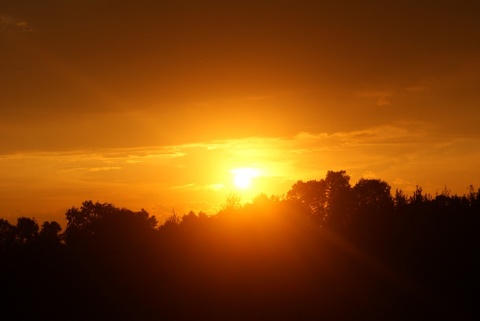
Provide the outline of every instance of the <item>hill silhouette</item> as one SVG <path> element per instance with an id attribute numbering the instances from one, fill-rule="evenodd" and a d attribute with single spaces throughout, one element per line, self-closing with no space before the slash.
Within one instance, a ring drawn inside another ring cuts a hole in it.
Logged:
<path id="1" fill-rule="evenodd" d="M 44 222 L 40 227 L 34 219 L 22 217 L 14 224 L 0 218 L 0 264 L 2 299 L 0 316 L 5 320 L 310 320 L 406 320 L 444 319 L 475 320 L 479 315 L 476 293 L 479 285 L 480 191 L 472 187 L 467 195 L 451 195 L 446 191 L 437 196 L 424 195 L 420 186 L 410 197 L 398 190 L 392 195 L 390 186 L 382 180 L 362 179 L 352 187 L 345 171 L 329 171 L 324 179 L 295 183 L 284 198 L 260 195 L 244 206 L 232 197 L 215 216 L 191 212 L 181 216 L 175 213 L 160 225 L 155 217 L 143 210 L 136 212 L 106 203 L 83 202 L 80 208 L 73 207 L 66 212 L 67 225 L 63 233 L 58 222 Z"/>

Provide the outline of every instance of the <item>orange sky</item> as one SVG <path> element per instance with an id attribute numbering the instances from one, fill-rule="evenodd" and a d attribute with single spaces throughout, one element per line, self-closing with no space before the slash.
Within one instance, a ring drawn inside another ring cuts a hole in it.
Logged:
<path id="1" fill-rule="evenodd" d="M 157 216 L 194 209 L 215 212 L 230 192 L 240 192 L 246 201 L 257 193 L 284 194 L 296 180 L 322 179 L 327 170 L 346 169 L 353 182 L 364 176 L 382 178 L 395 187 L 410 191 L 418 184 L 433 194 L 447 186 L 455 193 L 464 194 L 471 183 L 480 188 L 480 32 L 480 4 L 476 1 L 404 1 L 394 4 L 383 1 L 236 1 L 85 0 L 60 1 L 7 0 L 0 3 L 0 216 L 11 220 L 20 215 L 62 221 L 65 210 L 89 198 L 135 209 L 143 207 Z M 260 171 L 249 190 L 239 191 L 232 186 L 232 168 L 254 167 Z"/>

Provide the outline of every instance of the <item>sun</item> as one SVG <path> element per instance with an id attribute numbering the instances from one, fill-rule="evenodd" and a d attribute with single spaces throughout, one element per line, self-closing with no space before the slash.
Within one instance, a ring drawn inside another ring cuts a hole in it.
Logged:
<path id="1" fill-rule="evenodd" d="M 234 174 L 233 180 L 233 184 L 239 189 L 246 189 L 250 187 L 252 183 L 252 179 L 258 176 L 259 174 L 258 170 L 257 170 L 253 168 L 237 168 L 230 171 Z"/>
<path id="2" fill-rule="evenodd" d="M 237 188 L 244 189 L 245 189 L 251 186 L 251 178 L 247 176 L 236 174 L 234 177 L 234 184 Z"/>

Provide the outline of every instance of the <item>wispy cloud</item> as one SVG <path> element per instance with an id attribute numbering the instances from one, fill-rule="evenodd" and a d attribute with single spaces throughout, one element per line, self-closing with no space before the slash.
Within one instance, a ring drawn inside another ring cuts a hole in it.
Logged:
<path id="1" fill-rule="evenodd" d="M 378 179 L 378 177 L 374 172 L 370 171 L 365 171 L 362 176 L 363 178 L 368 179 Z"/>
<path id="2" fill-rule="evenodd" d="M 190 184 L 186 184 L 177 186 L 172 186 L 172 189 L 180 189 L 187 188 L 195 186 L 196 185 L 192 183 L 188 183 Z"/>
<path id="3" fill-rule="evenodd" d="M 33 30 L 29 25 L 26 20 L 25 20 L 11 16 L 2 14 L 0 14 L 0 31 L 5 32 L 29 32 Z"/>
<path id="4" fill-rule="evenodd" d="M 80 171 L 91 172 L 101 172 L 115 170 L 121 170 L 122 168 L 123 167 L 115 166 L 103 166 L 101 167 L 83 167 L 73 168 L 63 171 L 66 172 Z"/>
<path id="5" fill-rule="evenodd" d="M 428 90 L 428 88 L 424 86 L 420 85 L 418 85 L 414 86 L 406 87 L 404 90 L 407 92 L 422 92 Z"/>
<path id="6" fill-rule="evenodd" d="M 455 192 L 462 193 L 462 188 L 480 181 L 480 171 L 471 171 L 480 158 L 480 151 L 473 151 L 469 146 L 480 144 L 479 137 L 453 138 L 441 136 L 431 127 L 424 123 L 400 123 L 393 125 L 378 126 L 350 132 L 324 133 L 303 132 L 291 137 L 253 137 L 237 139 L 208 141 L 201 143 L 125 149 L 107 149 L 91 151 L 73 151 L 62 153 L 28 153 L 4 155 L 0 158 L 0 204 L 12 204 L 11 199 L 16 199 L 18 203 L 31 203 L 33 208 L 48 202 L 67 208 L 84 200 L 92 198 L 134 208 L 155 209 L 158 204 L 171 204 L 170 208 L 190 210 L 189 204 L 197 204 L 195 210 L 213 211 L 229 193 L 234 192 L 232 169 L 249 167 L 258 169 L 260 174 L 256 179 L 252 192 L 241 197 L 247 201 L 260 192 L 281 195 L 287 192 L 295 180 L 322 179 L 328 170 L 347 170 L 354 184 L 360 178 L 379 178 L 391 183 L 393 190 L 399 188 L 409 192 L 418 184 L 433 193 L 447 185 Z"/>
<path id="7" fill-rule="evenodd" d="M 213 190 L 220 190 L 224 188 L 225 188 L 225 184 L 219 183 L 215 183 L 217 184 L 211 184 L 206 187 Z"/>
<path id="8" fill-rule="evenodd" d="M 405 87 L 397 86 L 391 88 L 387 90 L 378 89 L 366 90 L 362 90 L 354 92 L 353 96 L 357 98 L 369 100 L 374 101 L 376 105 L 381 107 L 391 105 L 393 100 L 404 94 L 411 95 L 415 94 L 419 94 L 428 90 L 427 82 L 423 84 L 417 83 L 419 84 L 413 84 Z"/>
<path id="9" fill-rule="evenodd" d="M 382 91 L 368 90 L 366 91 L 360 91 L 355 93 L 355 96 L 360 98 L 367 99 L 373 99 L 376 101 L 376 105 L 379 106 L 386 106 L 391 104 L 390 98 L 393 94 L 393 92 L 391 91 Z"/>
<path id="10" fill-rule="evenodd" d="M 355 96 L 362 98 L 371 98 L 388 97 L 392 95 L 392 91 L 371 90 L 370 90 L 365 90 L 367 91 L 359 91 L 355 93 Z"/>

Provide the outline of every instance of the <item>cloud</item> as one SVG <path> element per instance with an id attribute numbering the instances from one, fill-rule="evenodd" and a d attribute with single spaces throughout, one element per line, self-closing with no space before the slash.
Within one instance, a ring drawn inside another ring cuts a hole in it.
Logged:
<path id="1" fill-rule="evenodd" d="M 180 189 L 187 188 L 195 186 L 196 185 L 192 183 L 188 183 L 190 184 L 186 184 L 177 186 L 172 186 L 172 189 Z"/>
<path id="2" fill-rule="evenodd" d="M 363 99 L 375 100 L 377 106 L 388 106 L 392 104 L 392 98 L 396 96 L 398 97 L 402 94 L 418 94 L 426 91 L 429 88 L 425 85 L 418 84 L 405 87 L 395 87 L 395 89 L 387 90 L 370 90 L 356 91 L 354 94 L 355 97 Z"/>
<path id="3" fill-rule="evenodd" d="M 378 179 L 378 177 L 374 172 L 370 171 L 365 171 L 362 176 L 364 177 L 362 178 L 369 179 Z"/>
<path id="4" fill-rule="evenodd" d="M 221 183 L 216 183 L 218 184 L 211 184 L 206 187 L 213 190 L 220 190 L 226 187 L 225 186 L 225 185 Z"/>
<path id="5" fill-rule="evenodd" d="M 377 106 L 387 106 L 391 104 L 390 100 L 389 100 L 385 97 L 380 97 L 377 101 Z"/>
<path id="6" fill-rule="evenodd" d="M 379 106 L 387 106 L 391 104 L 390 97 L 393 96 L 393 91 L 371 90 L 367 90 L 365 91 L 361 91 L 355 92 L 354 96 L 359 98 L 366 99 L 375 99 L 376 101 L 376 105 Z"/>
<path id="7" fill-rule="evenodd" d="M 392 183 L 395 185 L 412 185 L 412 183 L 401 178 L 397 177 Z"/>
<path id="8" fill-rule="evenodd" d="M 0 15 L 0 31 L 3 32 L 29 32 L 33 30 L 25 20 L 6 15 Z"/>
<path id="9" fill-rule="evenodd" d="M 408 193 L 418 184 L 430 193 L 443 189 L 446 183 L 454 193 L 464 193 L 464 187 L 480 182 L 480 172 L 475 165 L 480 158 L 480 152 L 472 152 L 469 146 L 478 146 L 479 138 L 455 139 L 441 136 L 425 123 L 398 123 L 394 125 L 365 128 L 361 130 L 330 133 L 302 132 L 290 137 L 253 137 L 237 139 L 205 141 L 200 143 L 153 147 L 71 151 L 52 153 L 27 153 L 4 155 L 0 157 L 0 212 L 17 213 L 15 204 L 21 204 L 28 210 L 41 210 L 67 208 L 86 199 L 101 200 L 134 209 L 144 208 L 150 211 L 158 204 L 172 204 L 177 209 L 214 211 L 216 205 L 221 204 L 229 193 L 234 192 L 232 169 L 249 167 L 258 169 L 260 174 L 255 181 L 254 189 L 241 197 L 248 201 L 260 192 L 277 195 L 284 195 L 296 180 L 324 179 L 327 170 L 347 170 L 353 185 L 361 178 L 379 178 Z M 193 208 L 188 204 L 201 201 L 203 205 Z"/>
<path id="10" fill-rule="evenodd" d="M 424 86 L 418 85 L 417 86 L 413 86 L 407 87 L 404 89 L 406 92 L 421 92 L 427 90 L 428 90 L 428 88 Z"/>
<path id="11" fill-rule="evenodd" d="M 101 167 L 82 167 L 69 169 L 64 171 L 65 172 L 81 171 L 90 172 L 101 172 L 115 170 L 121 170 L 122 168 L 123 167 L 115 166 L 103 166 Z"/>
<path id="12" fill-rule="evenodd" d="M 359 91 L 355 93 L 356 98 L 357 97 L 364 98 L 373 98 L 388 97 L 392 95 L 392 93 L 391 91 L 371 90 L 368 90 L 364 91 Z"/>

